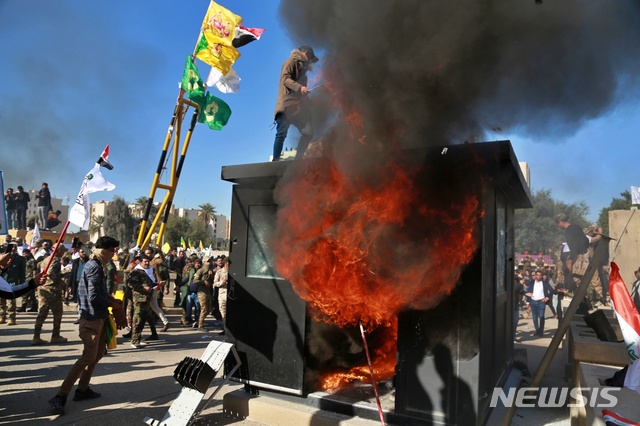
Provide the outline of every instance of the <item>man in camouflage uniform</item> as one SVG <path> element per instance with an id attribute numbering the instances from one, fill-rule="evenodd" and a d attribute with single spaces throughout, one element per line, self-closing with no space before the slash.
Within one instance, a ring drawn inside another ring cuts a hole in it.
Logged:
<path id="1" fill-rule="evenodd" d="M 46 276 L 46 283 L 38 288 L 39 309 L 35 324 L 34 335 L 31 345 L 41 345 L 47 342 L 40 337 L 42 328 L 50 309 L 53 315 L 53 328 L 52 337 L 50 342 L 55 344 L 67 342 L 67 338 L 62 337 L 60 334 L 61 323 L 63 311 L 63 296 L 66 284 L 62 278 L 61 265 L 60 258 L 64 251 L 60 249 L 54 254 Z M 41 271 L 44 271 L 52 255 L 50 254 L 40 262 Z"/>
<path id="2" fill-rule="evenodd" d="M 189 298 L 190 286 L 194 280 L 195 273 L 201 266 L 201 260 L 193 253 L 185 265 L 182 272 L 183 279 L 180 286 L 180 305 L 183 311 L 182 314 L 181 322 L 183 326 L 188 326 L 189 322 L 188 318 L 192 316 L 190 311 L 187 315 L 187 299 Z M 196 263 L 198 264 L 196 269 Z"/>
<path id="3" fill-rule="evenodd" d="M 12 258 L 11 263 L 7 269 L 2 273 L 2 277 L 9 283 L 15 285 L 21 284 L 25 282 L 26 268 L 26 262 L 17 252 L 17 246 L 14 242 L 6 244 L 10 244 L 11 250 L 10 254 Z M 15 325 L 16 323 L 16 303 L 15 299 L 0 299 L 0 324 Z M 7 321 L 7 316 L 9 317 Z"/>
<path id="4" fill-rule="evenodd" d="M 219 289 L 218 301 L 220 312 L 222 318 L 223 324 L 226 324 L 226 312 L 228 288 L 228 279 L 229 273 L 230 259 L 227 257 L 223 259 L 223 267 L 216 271 L 214 279 L 214 286 Z M 224 335 L 224 328 L 223 333 Z"/>
<path id="5" fill-rule="evenodd" d="M 141 348 L 147 345 L 141 341 L 142 330 L 147 319 L 151 314 L 151 298 L 154 288 L 154 283 L 145 271 L 149 266 L 149 258 L 145 255 L 140 255 L 140 262 L 131 272 L 128 277 L 127 284 L 132 288 L 132 298 L 134 306 L 134 314 L 132 331 L 131 346 L 135 348 Z M 149 322 L 152 334 L 153 335 L 157 334 L 153 322 Z"/>
<path id="6" fill-rule="evenodd" d="M 205 332 L 209 331 L 204 326 L 204 321 L 208 315 L 211 309 L 211 290 L 215 273 L 214 268 L 213 257 L 210 257 L 207 261 L 205 266 L 201 267 L 195 274 L 194 280 L 197 284 L 197 295 L 200 306 L 200 313 L 198 323 L 198 331 Z"/>
<path id="7" fill-rule="evenodd" d="M 26 280 L 33 278 L 38 272 L 36 263 L 34 258 L 30 251 L 25 249 L 22 254 L 22 256 L 26 262 L 25 272 Z M 31 307 L 29 308 L 29 312 L 38 312 L 38 304 L 35 290 L 24 295 L 21 300 L 21 306 L 19 310 L 21 312 L 26 312 L 29 301 L 31 302 Z"/>

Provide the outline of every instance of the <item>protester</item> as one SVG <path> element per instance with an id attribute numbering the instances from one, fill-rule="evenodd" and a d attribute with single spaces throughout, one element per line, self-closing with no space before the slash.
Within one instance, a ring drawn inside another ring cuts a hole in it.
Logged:
<path id="1" fill-rule="evenodd" d="M 29 280 L 35 276 L 39 272 L 34 258 L 32 254 L 29 250 L 23 250 L 22 255 L 26 262 L 25 267 L 25 279 Z M 29 312 L 38 312 L 38 305 L 35 288 L 33 291 L 28 292 L 22 296 L 21 302 L 21 306 L 18 311 L 23 312 L 27 311 L 27 307 L 30 302 L 31 306 L 29 309 Z"/>
<path id="2" fill-rule="evenodd" d="M 46 228 L 50 230 L 54 228 L 60 224 L 61 222 L 59 218 L 61 212 L 60 210 L 56 210 L 55 212 L 52 211 L 48 213 L 48 214 L 46 222 Z"/>
<path id="3" fill-rule="evenodd" d="M 579 284 L 589 265 L 589 258 L 588 254 L 589 244 L 589 240 L 582 229 L 578 226 L 570 222 L 569 217 L 565 214 L 559 214 L 555 216 L 555 221 L 558 226 L 565 230 L 565 237 L 569 250 L 569 254 L 565 262 L 565 278 L 564 283 L 566 289 L 571 284 L 575 285 Z M 589 284 L 585 298 L 592 306 L 599 302 L 604 303 L 604 298 L 602 286 L 597 272 L 593 276 Z"/>
<path id="4" fill-rule="evenodd" d="M 151 300 L 153 291 L 157 289 L 151 277 L 152 269 L 149 265 L 149 258 L 145 255 L 140 255 L 139 262 L 131 272 L 128 278 L 128 283 L 132 289 L 132 296 L 134 307 L 134 314 L 132 331 L 131 346 L 134 348 L 143 348 L 147 343 L 141 341 L 142 332 L 145 324 L 151 315 Z M 151 332 L 150 340 L 157 340 L 157 333 L 153 321 L 149 321 Z"/>
<path id="5" fill-rule="evenodd" d="M 9 229 L 13 229 L 17 227 L 16 212 L 16 201 L 15 196 L 13 192 L 13 188 L 8 188 L 5 193 L 5 207 L 7 218 L 7 225 Z"/>
<path id="6" fill-rule="evenodd" d="M 52 210 L 51 205 L 51 195 L 47 183 L 43 181 L 40 191 L 36 194 L 36 198 L 38 201 L 38 222 L 41 230 L 47 230 L 47 222 L 48 212 Z"/>
<path id="7" fill-rule="evenodd" d="M 219 289 L 218 302 L 219 308 L 223 323 L 227 324 L 226 323 L 226 312 L 227 298 L 228 278 L 228 274 L 230 262 L 230 259 L 227 257 L 223 259 L 223 267 L 216 272 L 214 280 L 214 286 Z"/>
<path id="8" fill-rule="evenodd" d="M 34 336 L 31 342 L 32 345 L 42 345 L 47 342 L 40 337 L 43 325 L 51 309 L 53 317 L 53 330 L 50 342 L 56 344 L 66 343 L 68 340 L 60 335 L 62 315 L 63 315 L 63 289 L 64 283 L 62 279 L 61 266 L 60 258 L 63 254 L 63 250 L 59 250 L 43 259 L 40 263 L 40 271 L 43 272 L 47 265 L 50 256 L 54 256 L 46 274 L 46 283 L 38 288 L 39 308 L 35 323 L 34 332 Z"/>
<path id="9" fill-rule="evenodd" d="M 0 275 L 0 299 L 16 299 L 32 291 L 45 282 L 41 274 L 38 274 L 26 282 L 21 284 L 13 284 L 9 283 Z M 15 257 L 10 253 L 0 254 L 0 274 L 3 275 L 9 268 Z"/>
<path id="10" fill-rule="evenodd" d="M 534 335 L 542 337 L 544 332 L 545 318 L 545 310 L 547 301 L 553 296 L 553 290 L 547 282 L 543 280 L 543 276 L 542 271 L 536 271 L 534 275 L 534 280 L 526 287 L 526 295 L 530 301 L 535 331 Z"/>
<path id="11" fill-rule="evenodd" d="M 16 212 L 17 228 L 21 230 L 26 230 L 26 213 L 28 209 L 28 206 L 31 200 L 29 194 L 25 192 L 22 186 L 17 186 L 18 192 L 14 193 L 16 204 Z"/>
<path id="12" fill-rule="evenodd" d="M 106 346 L 106 335 L 105 322 L 108 318 L 109 313 L 108 308 L 112 308 L 114 317 L 118 328 L 123 328 L 126 323 L 120 302 L 107 293 L 104 268 L 113 255 L 120 243 L 112 237 L 103 236 L 97 240 L 93 254 L 85 266 L 78 288 L 78 301 L 80 312 L 79 337 L 83 340 L 84 348 L 81 356 L 72 367 L 57 393 L 52 399 L 48 401 L 54 414 L 64 414 L 67 397 L 76 381 L 80 379 L 73 400 L 78 401 L 100 397 L 100 394 L 92 390 L 89 386 L 93 371 L 105 352 Z"/>
<path id="13" fill-rule="evenodd" d="M 302 46 L 297 49 L 293 50 L 290 56 L 284 63 L 281 69 L 274 121 L 276 126 L 276 134 L 273 147 L 273 161 L 278 161 L 281 156 L 282 150 L 290 125 L 293 124 L 301 133 L 295 158 L 302 158 L 314 134 L 307 96 L 310 91 L 307 85 L 307 72 L 312 70 L 312 65 L 319 60 L 310 46 Z"/>
<path id="14" fill-rule="evenodd" d="M 164 257 L 161 251 L 154 255 L 150 265 L 153 271 L 154 285 L 158 285 L 158 289 L 154 291 L 151 300 L 151 309 L 163 323 L 163 327 L 161 331 L 166 332 L 171 326 L 171 325 L 164 312 L 161 306 L 162 301 L 161 296 L 163 293 L 162 287 L 169 284 L 169 273 L 168 269 L 164 264 Z"/>
<path id="15" fill-rule="evenodd" d="M 6 246 L 11 260 L 8 266 L 1 274 L 2 279 L 13 285 L 24 283 L 26 280 L 26 262 L 17 252 L 17 245 L 13 242 L 9 242 Z M 16 311 L 17 311 L 15 298 L 3 299 L 0 299 L 0 324 L 15 325 L 16 323 Z"/>

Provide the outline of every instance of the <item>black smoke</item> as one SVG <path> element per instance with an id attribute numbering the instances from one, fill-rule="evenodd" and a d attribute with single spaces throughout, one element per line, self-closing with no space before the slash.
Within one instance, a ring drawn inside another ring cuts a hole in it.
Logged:
<path id="1" fill-rule="evenodd" d="M 636 0 L 609 2 L 566 0 L 546 1 L 539 5 L 532 0 L 463 0 L 459 1 L 427 0 L 372 1 L 367 0 L 282 0 L 280 10 L 284 21 L 296 41 L 312 45 L 323 54 L 323 78 L 330 81 L 345 110 L 355 109 L 363 115 L 367 137 L 388 146 L 387 139 L 392 138 L 404 146 L 453 143 L 485 139 L 492 129 L 499 128 L 535 136 L 547 135 L 567 136 L 577 131 L 581 124 L 606 112 L 627 93 L 637 90 L 640 67 L 640 2 Z"/>

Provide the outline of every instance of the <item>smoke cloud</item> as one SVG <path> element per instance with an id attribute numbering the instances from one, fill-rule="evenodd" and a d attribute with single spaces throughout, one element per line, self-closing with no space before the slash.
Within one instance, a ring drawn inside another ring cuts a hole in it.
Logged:
<path id="1" fill-rule="evenodd" d="M 463 235 L 471 235 L 484 207 L 471 204 L 463 196 L 480 193 L 469 164 L 445 166 L 440 175 L 422 175 L 408 169 L 402 158 L 409 149 L 485 140 L 492 129 L 509 129 L 534 136 L 551 133 L 560 137 L 577 131 L 581 124 L 608 111 L 625 93 L 637 89 L 640 66 L 640 0 L 624 0 L 615 4 L 569 0 L 545 1 L 540 5 L 531 0 L 517 2 L 464 0 L 456 1 L 407 0 L 376 3 L 364 0 L 282 0 L 281 14 L 295 41 L 315 47 L 323 68 L 314 74 L 323 89 L 311 94 L 317 122 L 316 135 L 321 141 L 326 162 L 294 162 L 275 192 L 278 211 L 278 268 L 304 299 L 312 301 L 337 324 L 361 322 L 384 323 L 407 306 L 430 310 L 449 294 L 473 254 L 474 247 L 466 246 L 466 254 L 453 263 L 450 254 L 460 254 Z M 335 307 L 325 289 L 333 282 L 341 283 Z M 398 295 L 377 310 L 373 309 L 381 294 Z M 449 269 L 449 275 L 436 277 L 444 269 Z M 410 271 L 417 272 L 410 278 L 401 274 Z"/>
<path id="2" fill-rule="evenodd" d="M 527 133 L 532 136 L 553 134 L 563 136 L 575 133 L 581 124 L 606 112 L 622 91 L 637 86 L 640 67 L 640 1 L 624 0 L 615 3 L 569 0 L 547 1 L 539 5 L 532 1 L 463 0 L 455 1 L 407 0 L 375 3 L 364 0 L 282 0 L 281 15 L 295 39 L 323 50 L 323 78 L 330 78 L 333 91 L 342 96 L 342 106 L 362 113 L 368 139 L 395 137 L 402 146 L 455 143 L 486 139 L 486 133 L 497 127 Z"/>

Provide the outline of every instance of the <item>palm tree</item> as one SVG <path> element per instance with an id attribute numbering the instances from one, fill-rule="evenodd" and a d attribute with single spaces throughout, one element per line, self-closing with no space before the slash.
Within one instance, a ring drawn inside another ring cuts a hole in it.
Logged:
<path id="1" fill-rule="evenodd" d="M 145 196 L 139 196 L 135 201 L 134 207 L 133 208 L 133 212 L 136 218 L 142 218 L 147 206 L 149 198 Z"/>
<path id="2" fill-rule="evenodd" d="M 205 204 L 199 205 L 200 212 L 199 210 L 197 217 L 198 221 L 202 222 L 206 226 L 208 226 L 210 222 L 214 219 L 215 213 L 215 208 L 212 204 L 208 203 L 203 203 Z"/>
<path id="3" fill-rule="evenodd" d="M 104 216 L 95 216 L 92 218 L 92 222 L 90 225 L 88 229 L 89 234 L 92 235 L 97 233 L 99 238 L 100 237 L 102 236 L 102 228 L 105 219 Z"/>

